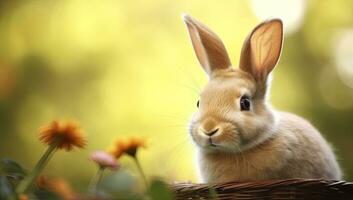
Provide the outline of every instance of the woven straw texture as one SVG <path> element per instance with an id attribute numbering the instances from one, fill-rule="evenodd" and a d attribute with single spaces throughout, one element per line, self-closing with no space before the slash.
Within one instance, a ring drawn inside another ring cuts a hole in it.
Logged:
<path id="1" fill-rule="evenodd" d="M 177 199 L 218 199 L 222 200 L 227 199 L 247 200 L 254 199 L 258 200 L 261 199 L 273 199 L 277 200 L 292 199 L 316 199 L 320 200 L 325 199 L 332 199 L 353 200 L 353 183 L 351 182 L 329 180 L 313 179 L 290 179 L 286 180 L 268 180 L 248 182 L 234 182 L 214 184 L 202 184 L 180 183 L 171 185 L 172 190 L 174 191 Z"/>

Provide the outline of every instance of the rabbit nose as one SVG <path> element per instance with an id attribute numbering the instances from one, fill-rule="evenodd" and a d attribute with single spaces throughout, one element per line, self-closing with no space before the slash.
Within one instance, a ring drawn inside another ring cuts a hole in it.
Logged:
<path id="1" fill-rule="evenodd" d="M 217 133 L 219 129 L 217 128 L 211 131 L 206 131 L 202 130 L 202 132 L 208 136 L 210 136 L 210 137 L 216 133 Z"/>
<path id="2" fill-rule="evenodd" d="M 213 117 L 209 117 L 207 118 L 201 123 L 200 128 L 200 132 L 204 134 L 209 137 L 210 137 L 215 134 L 219 131 L 219 127 L 217 126 L 217 122 Z"/>

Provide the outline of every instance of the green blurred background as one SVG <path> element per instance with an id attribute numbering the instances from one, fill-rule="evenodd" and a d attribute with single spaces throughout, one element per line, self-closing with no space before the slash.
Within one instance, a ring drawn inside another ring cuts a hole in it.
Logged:
<path id="1" fill-rule="evenodd" d="M 62 0 L 58 1 L 44 0 L 1 0 L 0 5 L 0 157 L 11 157 L 30 169 L 46 148 L 37 139 L 38 127 L 55 119 L 75 119 L 79 121 L 86 133 L 89 142 L 86 149 L 72 152 L 58 152 L 44 172 L 49 175 L 65 177 L 77 186 L 88 181 L 96 168 L 88 159 L 88 155 L 92 150 L 108 148 L 116 138 L 136 136 L 148 139 L 148 148 L 140 152 L 141 163 L 149 176 L 160 176 L 172 181 L 196 181 L 193 153 L 194 149 L 187 132 L 188 119 L 196 107 L 199 92 L 207 79 L 196 59 L 184 25 L 181 19 L 181 13 L 186 12 L 207 24 L 221 36 L 236 67 L 243 40 L 256 24 L 269 17 L 280 17 L 284 20 L 286 33 L 283 52 L 280 63 L 275 70 L 271 92 L 271 101 L 274 107 L 301 115 L 311 121 L 334 146 L 347 180 L 353 180 L 353 1 L 349 0 L 274 0 L 230 1 L 194 0 L 167 1 L 159 0 L 148 1 L 138 0 Z M 135 169 L 129 159 L 123 158 L 124 165 Z"/>

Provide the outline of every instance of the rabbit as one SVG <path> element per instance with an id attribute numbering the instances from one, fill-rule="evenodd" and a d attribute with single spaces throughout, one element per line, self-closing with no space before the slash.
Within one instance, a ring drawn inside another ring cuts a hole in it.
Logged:
<path id="1" fill-rule="evenodd" d="M 209 81 L 200 93 L 200 98 L 197 104 L 198 109 L 192 116 L 189 127 L 189 132 L 196 147 L 196 162 L 200 181 L 204 183 L 212 183 L 234 181 L 254 181 L 264 179 L 289 179 L 293 178 L 326 179 L 334 179 L 338 180 L 342 178 L 342 173 L 330 146 L 319 132 L 306 120 L 296 115 L 275 110 L 267 100 L 267 94 L 269 89 L 270 75 L 277 63 L 281 53 L 283 38 L 283 22 L 279 19 L 273 19 L 265 21 L 256 26 L 246 39 L 243 45 L 238 69 L 233 69 L 225 47 L 220 38 L 206 26 L 185 13 L 182 18 L 186 25 L 195 52 L 199 62 L 208 76 Z"/>

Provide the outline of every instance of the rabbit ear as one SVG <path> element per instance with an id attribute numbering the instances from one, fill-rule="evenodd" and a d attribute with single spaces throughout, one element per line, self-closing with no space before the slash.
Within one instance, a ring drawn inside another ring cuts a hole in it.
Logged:
<path id="1" fill-rule="evenodd" d="M 202 67 L 203 67 L 207 74 L 211 75 L 214 70 L 221 69 L 226 69 L 230 67 L 231 63 L 228 55 L 224 45 L 221 40 L 217 35 L 204 25 L 195 19 L 188 15 L 184 14 L 183 19 L 187 26 L 188 30 L 192 43 L 194 49 L 197 57 Z"/>
<path id="2" fill-rule="evenodd" d="M 268 75 L 275 67 L 279 59 L 281 53 L 283 37 L 283 25 L 281 19 L 272 19 L 264 22 L 255 27 L 246 40 L 243 46 L 240 61 L 240 69 L 248 72 L 253 75 L 254 78 L 261 83 L 265 83 Z"/>

